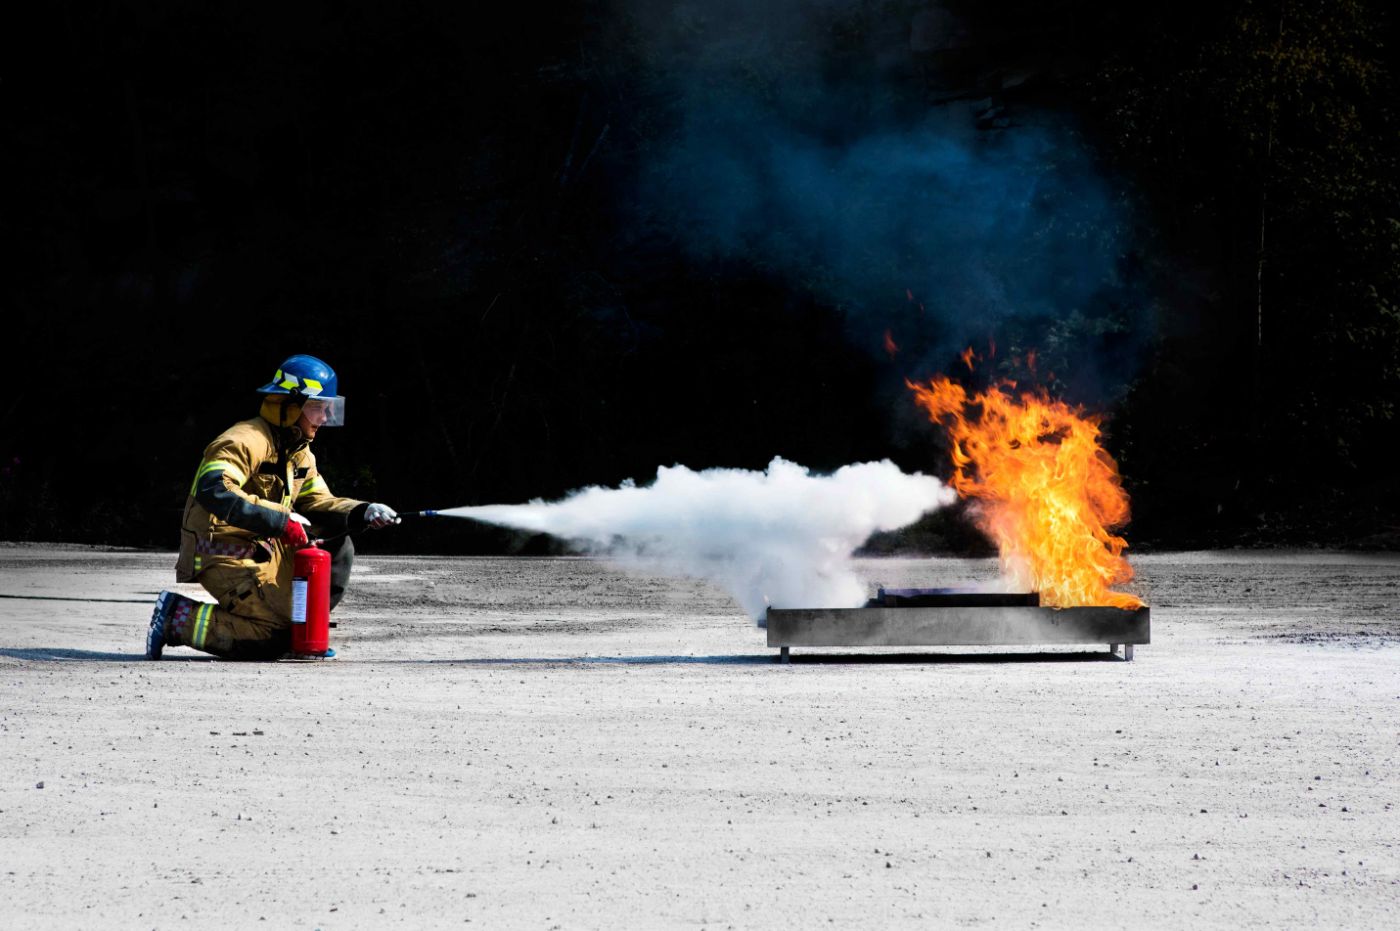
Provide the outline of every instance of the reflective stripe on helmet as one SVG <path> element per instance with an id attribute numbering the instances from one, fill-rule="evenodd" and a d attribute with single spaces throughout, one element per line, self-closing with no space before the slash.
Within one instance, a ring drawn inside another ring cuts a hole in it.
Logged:
<path id="1" fill-rule="evenodd" d="M 260 393 L 277 395 L 298 394 L 308 397 L 325 397 L 338 395 L 337 380 L 334 370 L 323 361 L 313 356 L 298 354 L 286 358 L 278 368 L 272 380 L 259 389 Z"/>

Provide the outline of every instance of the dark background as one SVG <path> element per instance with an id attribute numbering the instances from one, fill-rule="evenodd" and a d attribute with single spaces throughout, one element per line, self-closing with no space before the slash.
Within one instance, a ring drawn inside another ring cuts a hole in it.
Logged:
<path id="1" fill-rule="evenodd" d="M 287 354 L 310 351 L 338 369 L 350 421 L 315 444 L 333 490 L 407 510 L 555 497 L 581 485 L 650 479 L 658 465 L 762 467 L 777 454 L 819 470 L 887 455 L 907 469 L 947 473 L 940 437 L 913 409 L 902 380 L 948 370 L 976 382 L 1010 374 L 1107 415 L 1108 442 L 1134 500 L 1133 546 L 1400 545 L 1400 496 L 1392 450 L 1400 388 L 1400 231 L 1392 16 L 1381 2 L 908 2 L 638 3 L 559 4 L 50 3 L 9 37 L 21 46 L 3 69 L 5 384 L 0 406 L 0 538 L 173 547 L 184 494 L 207 441 L 258 406 L 254 393 Z M 367 549 L 497 551 L 525 545 L 512 535 L 455 522 L 367 535 Z M 952 513 L 888 544 L 973 550 L 978 538 Z M 968 344 L 982 357 L 972 374 L 955 357 Z"/>

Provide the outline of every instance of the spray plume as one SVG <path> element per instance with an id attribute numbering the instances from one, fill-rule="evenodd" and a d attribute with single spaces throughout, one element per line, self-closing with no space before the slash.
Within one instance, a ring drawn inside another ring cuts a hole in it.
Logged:
<path id="1" fill-rule="evenodd" d="M 543 532 L 579 543 L 593 553 L 642 568 L 712 580 L 730 592 L 752 618 L 760 618 L 768 605 L 783 607 L 857 607 L 866 600 L 865 586 L 850 568 L 850 554 L 874 532 L 895 530 L 956 499 L 953 491 L 931 476 L 905 473 L 888 460 L 844 466 L 831 475 L 817 475 L 791 462 L 776 457 L 764 472 L 715 468 L 697 472 L 681 466 L 659 468 L 655 482 L 641 488 L 628 481 L 618 488 L 588 487 L 557 501 L 453 508 L 437 513 L 530 531 Z"/>

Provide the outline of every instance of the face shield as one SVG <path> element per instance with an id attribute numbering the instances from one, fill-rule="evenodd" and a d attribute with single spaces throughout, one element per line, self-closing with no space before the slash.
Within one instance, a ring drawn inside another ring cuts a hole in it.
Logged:
<path id="1" fill-rule="evenodd" d="M 345 398 L 341 396 L 324 397 L 308 398 L 302 403 L 302 415 L 310 423 L 318 427 L 334 427 L 344 425 Z"/>

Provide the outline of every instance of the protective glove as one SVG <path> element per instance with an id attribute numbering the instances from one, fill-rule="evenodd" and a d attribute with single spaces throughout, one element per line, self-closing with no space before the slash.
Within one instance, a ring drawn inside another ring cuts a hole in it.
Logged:
<path id="1" fill-rule="evenodd" d="M 281 536 L 281 541 L 293 549 L 303 548 L 310 543 L 305 528 L 310 523 L 308 519 L 299 514 L 291 512 L 286 526 Z"/>
<path id="2" fill-rule="evenodd" d="M 379 503 L 371 503 L 365 511 L 364 518 L 370 529 L 380 529 L 388 525 L 400 523 L 400 519 L 394 510 L 386 505 Z"/>

